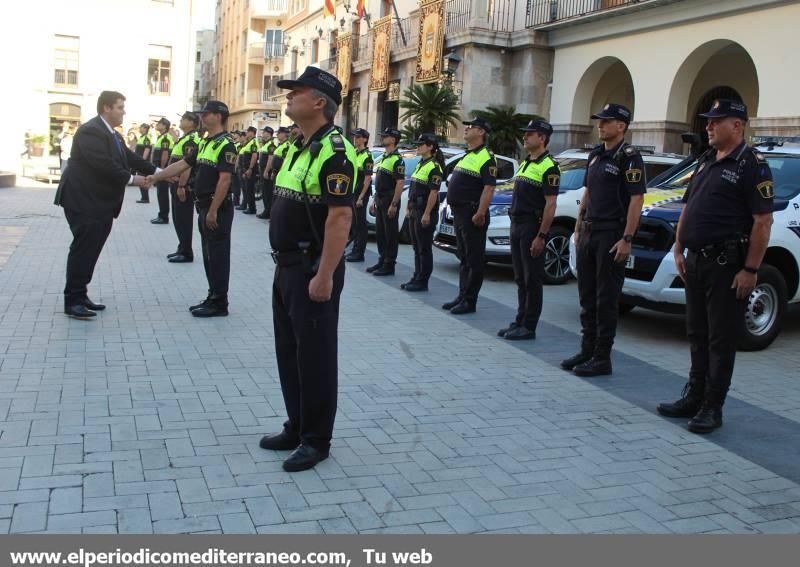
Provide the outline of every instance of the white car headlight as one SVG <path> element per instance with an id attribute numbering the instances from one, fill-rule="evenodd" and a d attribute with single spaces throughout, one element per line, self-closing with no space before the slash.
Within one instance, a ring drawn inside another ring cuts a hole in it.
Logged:
<path id="1" fill-rule="evenodd" d="M 490 217 L 507 216 L 510 210 L 511 206 L 509 205 L 491 205 L 489 208 L 489 213 Z"/>

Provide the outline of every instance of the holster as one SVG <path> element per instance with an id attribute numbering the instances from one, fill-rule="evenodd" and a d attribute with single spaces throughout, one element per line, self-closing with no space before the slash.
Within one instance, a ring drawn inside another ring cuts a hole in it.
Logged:
<path id="1" fill-rule="evenodd" d="M 310 275 L 313 276 L 317 274 L 319 268 L 321 257 L 320 255 L 314 255 L 312 252 L 311 243 L 307 241 L 298 242 L 298 247 L 301 253 L 301 263 L 305 272 Z"/>

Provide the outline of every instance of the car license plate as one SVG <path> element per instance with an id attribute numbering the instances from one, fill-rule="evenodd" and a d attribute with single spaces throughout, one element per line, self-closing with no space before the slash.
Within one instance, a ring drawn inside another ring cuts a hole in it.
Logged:
<path id="1" fill-rule="evenodd" d="M 625 269 L 630 269 L 630 270 L 634 269 L 634 265 L 635 257 L 631 254 L 627 259 L 625 267 Z"/>
<path id="2" fill-rule="evenodd" d="M 439 232 L 446 235 L 455 236 L 455 234 L 454 227 L 450 225 L 442 223 L 440 223 L 439 226 Z"/>

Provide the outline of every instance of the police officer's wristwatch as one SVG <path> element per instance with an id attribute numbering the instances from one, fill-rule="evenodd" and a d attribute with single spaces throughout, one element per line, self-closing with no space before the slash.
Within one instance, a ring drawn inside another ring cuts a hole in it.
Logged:
<path id="1" fill-rule="evenodd" d="M 539 232 L 537 236 L 540 238 L 544 239 L 542 240 L 547 240 L 549 237 L 549 233 L 541 232 Z"/>
<path id="2" fill-rule="evenodd" d="M 623 240 L 627 243 L 631 243 L 633 239 L 633 235 L 629 234 L 627 234 L 623 236 Z"/>
<path id="3" fill-rule="evenodd" d="M 752 274 L 757 274 L 758 272 L 758 270 L 759 269 L 746 266 L 744 266 L 743 269 L 746 272 Z"/>

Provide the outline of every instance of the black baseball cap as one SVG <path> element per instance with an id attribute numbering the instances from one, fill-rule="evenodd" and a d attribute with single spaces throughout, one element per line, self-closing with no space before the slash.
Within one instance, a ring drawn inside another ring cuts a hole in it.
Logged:
<path id="1" fill-rule="evenodd" d="M 352 135 L 356 137 L 362 137 L 368 139 L 370 138 L 370 133 L 366 129 L 360 128 L 355 128 L 357 129 L 353 130 Z"/>
<path id="2" fill-rule="evenodd" d="M 548 136 L 553 134 L 553 129 L 552 125 L 545 121 L 541 120 L 531 120 L 526 127 L 521 129 L 521 131 L 526 132 L 537 132 Z"/>
<path id="3" fill-rule="evenodd" d="M 278 128 L 277 133 L 290 134 L 291 132 L 289 127 L 284 127 L 282 126 Z"/>
<path id="4" fill-rule="evenodd" d="M 199 120 L 199 116 L 195 112 L 191 111 L 185 111 L 181 117 L 181 119 L 186 119 L 191 121 L 196 124 Z"/>
<path id="5" fill-rule="evenodd" d="M 163 117 L 156 123 L 166 126 L 168 129 L 171 125 L 171 123 L 167 118 Z"/>
<path id="6" fill-rule="evenodd" d="M 262 130 L 262 132 L 266 132 L 270 134 L 274 134 L 274 129 L 268 126 L 265 126 Z"/>
<path id="7" fill-rule="evenodd" d="M 148 129 L 150 128 L 150 124 L 146 123 L 142 123 L 141 125 L 140 123 L 140 127 L 144 127 Z"/>
<path id="8" fill-rule="evenodd" d="M 301 86 L 307 86 L 317 90 L 327 95 L 339 105 L 342 103 L 342 85 L 337 77 L 317 67 L 308 66 L 302 74 L 295 80 L 282 80 L 277 83 L 278 88 L 285 89 L 292 89 Z"/>
<path id="9" fill-rule="evenodd" d="M 230 115 L 228 107 L 225 103 L 215 100 L 208 100 L 204 106 L 199 112 L 199 114 L 212 113 L 218 113 L 222 115 L 226 116 Z"/>
<path id="10" fill-rule="evenodd" d="M 491 133 L 491 127 L 485 119 L 477 117 L 469 121 L 463 121 L 462 123 L 467 126 L 471 126 L 478 127 L 482 129 L 487 133 Z"/>
<path id="11" fill-rule="evenodd" d="M 414 145 L 420 145 L 424 144 L 431 145 L 438 145 L 438 140 L 435 134 L 429 133 L 421 133 L 418 138 L 418 139 L 414 141 Z"/>
<path id="12" fill-rule="evenodd" d="M 253 126 L 251 126 L 247 128 L 247 132 L 257 133 L 257 128 Z"/>
<path id="13" fill-rule="evenodd" d="M 395 137 L 395 139 L 399 142 L 402 136 L 401 132 L 398 129 L 394 128 L 387 128 L 382 131 L 382 137 L 386 137 L 388 136 Z"/>
<path id="14" fill-rule="evenodd" d="M 729 99 L 716 99 L 708 112 L 699 114 L 700 117 L 709 119 L 730 117 L 739 118 L 745 121 L 749 120 L 746 105 L 742 102 Z"/>
<path id="15" fill-rule="evenodd" d="M 609 103 L 604 106 L 602 111 L 591 116 L 592 119 L 599 119 L 618 120 L 628 124 L 631 122 L 632 114 L 630 110 L 624 105 L 613 103 Z"/>
<path id="16" fill-rule="evenodd" d="M 294 123 L 293 124 L 289 126 L 289 130 L 299 129 L 300 128 L 298 124 Z"/>

